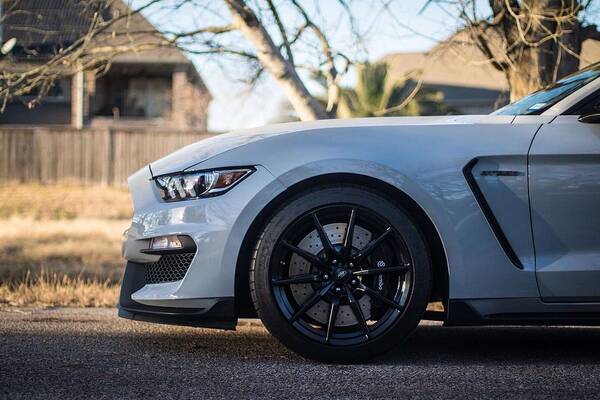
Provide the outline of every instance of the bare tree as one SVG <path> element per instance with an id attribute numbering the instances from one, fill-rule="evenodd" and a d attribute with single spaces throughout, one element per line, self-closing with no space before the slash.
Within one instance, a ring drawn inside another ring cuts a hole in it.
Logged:
<path id="1" fill-rule="evenodd" d="M 491 15 L 484 17 L 475 0 L 428 0 L 425 6 L 435 3 L 453 15 L 458 15 L 463 24 L 465 32 L 494 67 L 505 74 L 510 90 L 510 97 L 513 101 L 558 79 L 577 70 L 579 66 L 582 44 L 586 39 L 600 40 L 600 33 L 595 25 L 586 23 L 586 16 L 594 0 L 489 0 Z"/>
<path id="2" fill-rule="evenodd" d="M 54 49 L 41 63 L 39 59 L 26 70 L 10 69 L 11 52 L 0 56 L 0 109 L 17 96 L 33 93 L 38 95 L 28 103 L 32 107 L 50 90 L 55 80 L 78 71 L 92 71 L 98 75 L 107 70 L 112 60 L 120 54 L 170 47 L 177 47 L 186 52 L 193 54 L 235 57 L 251 69 L 253 82 L 266 71 L 281 88 L 302 120 L 322 119 L 335 115 L 340 96 L 340 79 L 352 63 L 352 57 L 334 46 L 324 25 L 318 2 L 290 0 L 141 0 L 134 3 L 136 7 L 127 6 L 120 0 L 64 0 L 70 3 L 69 12 L 75 12 L 87 22 L 85 27 L 81 26 L 78 34 Z M 201 10 L 206 17 L 192 24 L 173 23 L 155 27 L 130 23 L 145 13 L 174 17 L 175 13 L 186 9 Z M 45 27 L 37 25 L 35 16 L 25 18 L 19 5 L 28 0 L 0 0 L 1 7 L 0 22 L 16 18 L 25 30 L 30 30 L 44 37 L 51 37 L 54 32 L 40 32 Z M 351 6 L 344 0 L 334 0 L 340 17 L 354 35 L 348 48 L 360 46 L 361 37 Z M 327 102 L 325 106 L 308 88 L 305 81 L 306 76 L 320 77 L 327 82 Z M 202 24 L 202 20 L 207 20 L 218 24 Z M 0 42 L 10 40 L 5 36 Z"/>

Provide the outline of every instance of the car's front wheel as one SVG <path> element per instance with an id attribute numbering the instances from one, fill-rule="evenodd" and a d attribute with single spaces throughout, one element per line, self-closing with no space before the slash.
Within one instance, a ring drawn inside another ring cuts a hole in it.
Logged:
<path id="1" fill-rule="evenodd" d="M 404 209 L 376 192 L 353 186 L 329 186 L 315 189 L 297 196 L 281 206 L 265 227 L 257 243 L 250 272 L 251 293 L 259 316 L 269 331 L 286 346 L 303 356 L 321 361 L 342 362 L 364 360 L 385 352 L 409 335 L 418 324 L 427 305 L 431 290 L 431 264 L 426 245 L 417 227 Z"/>

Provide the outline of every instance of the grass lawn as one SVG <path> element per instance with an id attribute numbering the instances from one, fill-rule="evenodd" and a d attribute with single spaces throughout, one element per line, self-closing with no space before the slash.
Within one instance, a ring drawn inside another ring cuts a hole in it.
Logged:
<path id="1" fill-rule="evenodd" d="M 129 226 L 131 211 L 129 195 L 126 189 L 116 188 L 12 184 L 0 186 L 0 278 L 0 304 L 23 305 L 79 305 L 88 306 L 115 305 L 118 290 L 116 286 L 121 276 L 124 262 L 120 255 L 121 233 Z"/>

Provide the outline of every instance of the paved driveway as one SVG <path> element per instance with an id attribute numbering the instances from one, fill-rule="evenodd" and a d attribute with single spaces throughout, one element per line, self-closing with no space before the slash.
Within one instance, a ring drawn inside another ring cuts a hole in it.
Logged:
<path id="1" fill-rule="evenodd" d="M 442 328 L 438 326 L 421 326 L 402 348 L 369 364 L 344 366 L 313 363 L 294 356 L 283 348 L 260 326 L 247 324 L 234 332 L 227 332 L 155 325 L 118 319 L 114 310 L 63 310 L 29 312 L 0 312 L 0 398 L 112 398 L 135 397 L 173 398 L 307 398 L 311 399 L 336 398 L 506 398 L 598 398 L 600 394 L 600 328 Z"/>

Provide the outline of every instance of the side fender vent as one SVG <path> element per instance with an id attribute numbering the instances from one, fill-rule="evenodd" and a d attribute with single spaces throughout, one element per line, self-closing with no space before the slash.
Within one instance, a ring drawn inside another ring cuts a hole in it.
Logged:
<path id="1" fill-rule="evenodd" d="M 475 198 L 487 221 L 503 250 L 513 265 L 520 269 L 524 268 L 521 261 L 515 252 L 509 241 L 496 218 L 491 208 L 476 181 L 473 175 L 473 169 L 479 160 L 475 158 L 468 163 L 463 169 L 463 173 L 468 184 Z M 495 176 L 505 171 L 483 171 L 484 172 L 493 172 Z M 512 173 L 517 171 L 506 171 Z M 511 177 L 516 175 L 507 175 Z"/>

